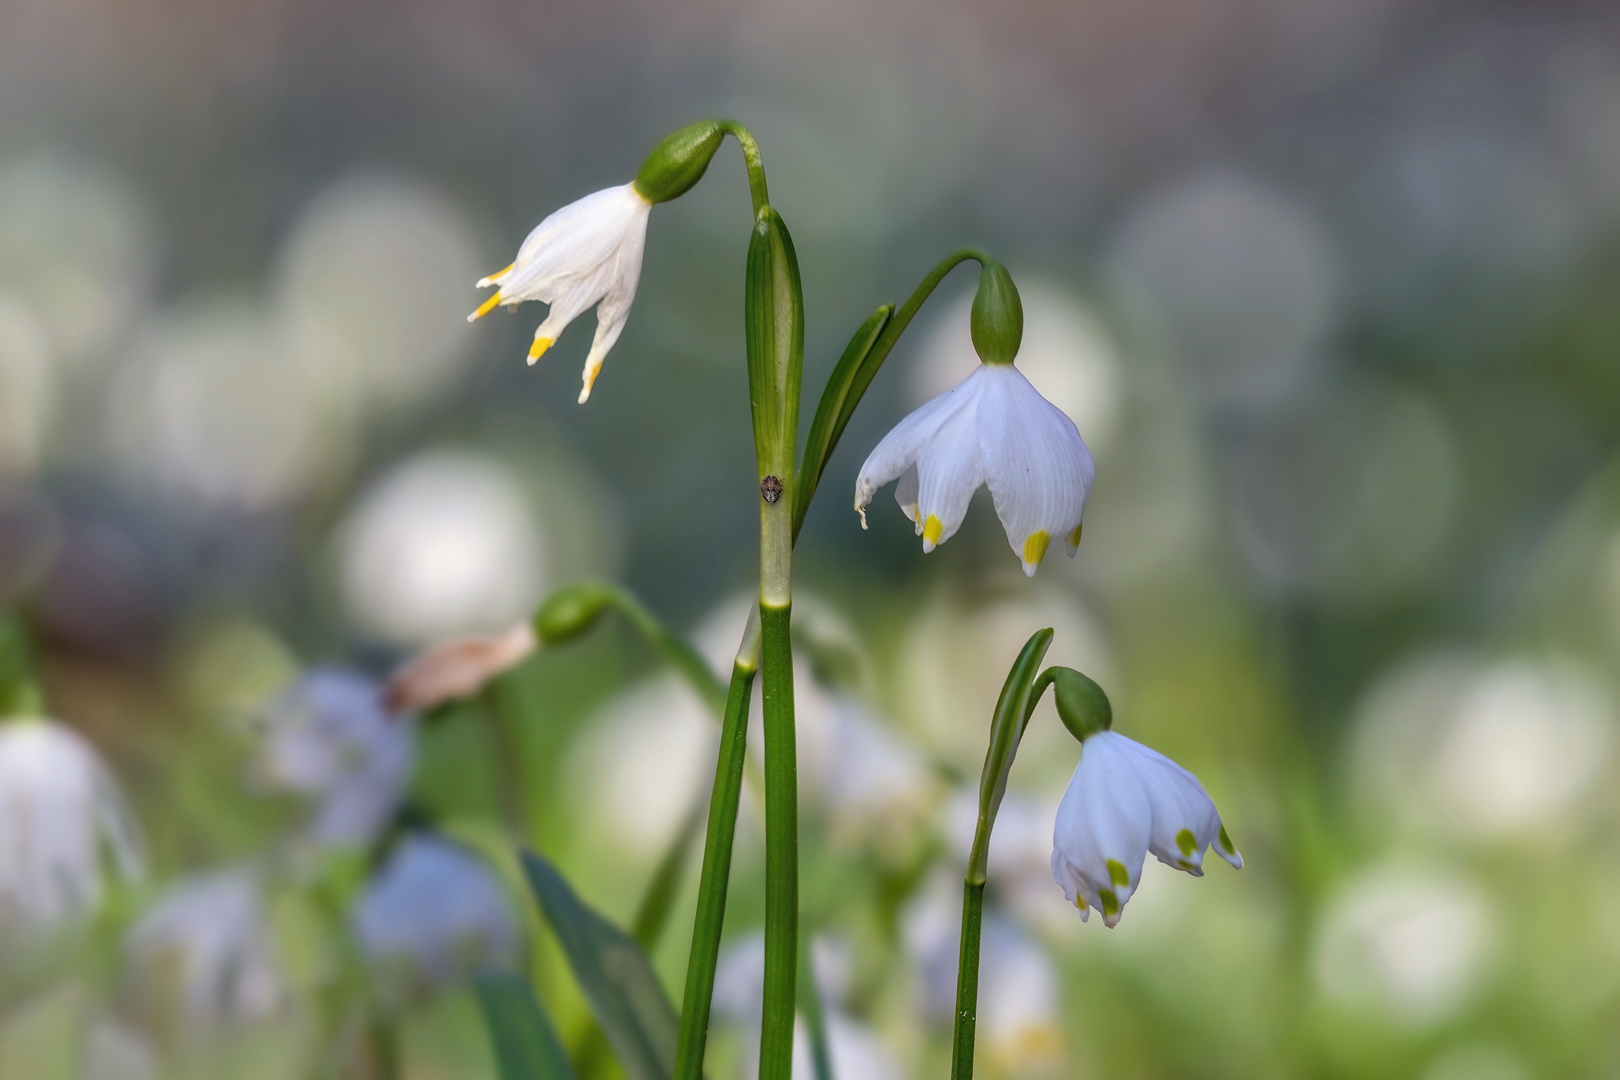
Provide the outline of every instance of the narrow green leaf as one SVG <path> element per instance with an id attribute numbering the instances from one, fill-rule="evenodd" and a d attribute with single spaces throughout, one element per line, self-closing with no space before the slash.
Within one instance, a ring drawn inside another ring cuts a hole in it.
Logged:
<path id="1" fill-rule="evenodd" d="M 531 852 L 523 852 L 524 870 L 540 907 L 561 942 L 571 968 L 617 1058 L 629 1080 L 666 1080 L 671 1074 L 678 1029 L 678 1017 L 645 954 L 634 939 L 586 905 L 549 861 Z"/>
<path id="2" fill-rule="evenodd" d="M 863 322 L 851 339 L 825 386 L 812 421 L 799 471 L 799 478 L 795 488 L 793 531 L 797 535 L 826 465 L 849 419 L 844 406 L 862 364 L 893 313 L 893 304 L 882 306 Z"/>
<path id="3" fill-rule="evenodd" d="M 988 749 L 981 777 L 978 827 L 969 863 L 968 880 L 970 884 L 983 884 L 986 875 L 990 829 L 1000 805 L 1017 749 L 1029 717 L 1031 702 L 1035 692 L 1036 674 L 1053 638 L 1053 629 L 1047 628 L 1035 632 L 1024 646 L 1009 672 L 994 712 Z"/>
<path id="4" fill-rule="evenodd" d="M 538 1001 L 529 983 L 517 974 L 492 972 L 477 977 L 475 986 L 497 1060 L 501 1080 L 575 1080 L 575 1074 L 553 1025 Z"/>

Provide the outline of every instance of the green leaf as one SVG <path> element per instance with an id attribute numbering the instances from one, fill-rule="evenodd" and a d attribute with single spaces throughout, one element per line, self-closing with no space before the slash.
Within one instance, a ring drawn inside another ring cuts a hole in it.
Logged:
<path id="1" fill-rule="evenodd" d="M 981 777 L 978 825 L 970 858 L 967 880 L 971 884 L 984 884 L 987 872 L 988 844 L 992 826 L 1005 792 L 1008 776 L 1032 708 L 1032 702 L 1038 698 L 1036 674 L 1053 638 L 1053 629 L 1047 628 L 1035 632 L 1027 642 L 1012 666 L 997 703 L 992 722 L 990 740 Z"/>
<path id="2" fill-rule="evenodd" d="M 649 961 L 635 940 L 586 905 L 549 861 L 531 852 L 523 852 L 524 871 L 543 913 L 562 943 L 568 962 L 628 1080 L 666 1080 L 671 1075 L 678 1030 L 678 1017 Z"/>
<path id="3" fill-rule="evenodd" d="M 823 471 L 853 412 L 853 406 L 846 408 L 849 395 L 864 361 L 892 315 L 894 308 L 892 304 L 882 306 L 864 321 L 850 341 L 826 384 L 812 421 L 795 489 L 793 528 L 795 537 L 801 526 Z"/>
<path id="4" fill-rule="evenodd" d="M 491 972 L 477 977 L 475 986 L 496 1056 L 501 1080 L 575 1080 L 576 1075 L 553 1026 L 526 980 L 513 973 Z"/>

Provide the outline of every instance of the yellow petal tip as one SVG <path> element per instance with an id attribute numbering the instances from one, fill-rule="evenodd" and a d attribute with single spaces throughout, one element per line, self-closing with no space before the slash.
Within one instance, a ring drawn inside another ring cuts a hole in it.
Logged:
<path id="1" fill-rule="evenodd" d="M 488 297 L 476 310 L 466 318 L 469 323 L 473 322 L 484 316 L 502 302 L 503 298 L 501 293 L 498 289 L 497 292 Z"/>
<path id="2" fill-rule="evenodd" d="M 527 356 L 528 363 L 532 365 L 553 345 L 553 339 L 546 337 L 536 337 L 530 345 Z"/>
<path id="3" fill-rule="evenodd" d="M 940 542 L 943 534 L 943 522 L 935 515 L 929 513 L 924 520 L 921 532 L 924 540 L 925 550 L 929 551 Z"/>
<path id="4" fill-rule="evenodd" d="M 1022 549 L 1022 559 L 1027 574 L 1033 574 L 1034 570 L 1042 562 L 1050 544 L 1050 534 L 1044 530 L 1039 530 L 1027 536 Z"/>

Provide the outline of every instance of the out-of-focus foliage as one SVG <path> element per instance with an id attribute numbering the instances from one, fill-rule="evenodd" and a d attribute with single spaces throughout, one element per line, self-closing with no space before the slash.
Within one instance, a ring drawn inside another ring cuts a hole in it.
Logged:
<path id="1" fill-rule="evenodd" d="M 622 582 L 725 669 L 755 573 L 756 503 L 740 333 L 748 193 L 734 146 L 725 146 L 693 192 L 654 211 L 636 307 L 588 406 L 574 404 L 589 329 L 576 325 L 532 371 L 520 359 L 537 318 L 463 320 L 519 238 L 552 208 L 630 176 L 658 137 L 705 115 L 735 115 L 756 131 L 804 272 L 808 383 L 817 387 L 855 326 L 961 242 L 981 244 L 1009 266 L 1025 301 L 1021 370 L 1080 426 L 1098 464 L 1081 550 L 1024 580 L 985 498 L 952 543 L 925 557 L 896 513 L 862 533 L 847 501 L 859 459 L 898 418 L 972 370 L 965 270 L 908 331 L 833 455 L 798 547 L 804 906 L 838 1076 L 944 1075 L 958 899 L 990 711 L 1010 661 L 1034 628 L 1055 627 L 1049 661 L 1087 672 L 1110 694 L 1117 730 L 1169 754 L 1204 780 L 1247 863 L 1196 882 L 1151 864 L 1118 929 L 1082 924 L 1049 876 L 1050 824 L 1076 752 L 1048 702 L 1034 714 L 992 845 L 980 1025 L 981 1073 L 992 1076 L 1583 1078 L 1620 1070 L 1620 736 L 1620 15 L 1600 5 L 1323 3 L 615 3 L 367 5 L 265 0 L 219 5 L 11 0 L 0 12 L 0 601 L 30 627 L 48 714 L 97 750 L 143 840 L 104 845 L 95 914 L 45 925 L 0 897 L 0 1075 L 293 1075 L 397 1055 L 413 1080 L 495 1076 L 474 993 L 454 977 L 385 1001 L 343 917 L 387 866 L 313 844 L 311 793 L 282 790 L 261 775 L 267 703 L 308 669 L 342 663 L 378 675 L 427 641 L 507 630 L 559 584 L 589 576 Z M 545 649 L 482 695 L 424 719 L 392 828 L 519 837 L 554 860 L 589 905 L 627 926 L 658 859 L 707 785 L 717 728 L 705 704 L 623 627 L 608 620 L 580 640 Z M 745 789 L 711 1076 L 750 1068 L 761 906 L 759 792 Z M 590 1057 L 586 1005 L 511 871 L 495 865 L 507 961 L 533 974 L 565 1045 Z M 653 964 L 678 999 L 696 874 L 688 874 Z M 379 1022 L 337 1011 L 336 997 L 373 1002 Z"/>

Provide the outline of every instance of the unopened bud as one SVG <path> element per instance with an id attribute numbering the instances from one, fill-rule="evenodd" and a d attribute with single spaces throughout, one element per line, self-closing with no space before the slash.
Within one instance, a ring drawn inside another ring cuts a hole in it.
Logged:
<path id="1" fill-rule="evenodd" d="M 1111 705 L 1105 693 L 1097 683 L 1082 673 L 1066 667 L 1054 667 L 1053 671 L 1053 687 L 1057 710 L 1064 725 L 1081 742 L 1091 736 L 1110 729 L 1112 721 Z"/>
<path id="2" fill-rule="evenodd" d="M 1020 346 L 1023 332 L 1023 311 L 1018 291 L 1009 273 L 1000 263 L 986 259 L 982 265 L 978 288 L 971 307 L 970 328 L 972 342 L 981 360 L 987 364 L 1012 364 Z"/>
<path id="3" fill-rule="evenodd" d="M 617 593 L 613 587 L 599 582 L 582 582 L 559 589 L 546 599 L 535 616 L 533 624 L 542 644 L 553 645 L 568 641 L 588 631 L 607 608 L 614 603 Z"/>
<path id="4" fill-rule="evenodd" d="M 636 190 L 649 202 L 655 204 L 669 201 L 683 195 L 701 179 L 723 138 L 724 130 L 719 120 L 707 120 L 681 129 L 669 135 L 656 146 L 646 159 L 635 179 Z"/>

